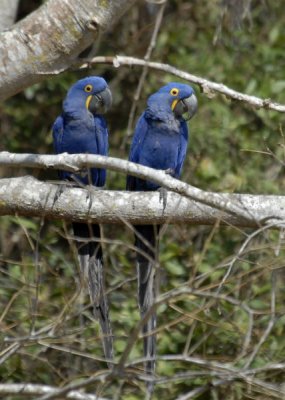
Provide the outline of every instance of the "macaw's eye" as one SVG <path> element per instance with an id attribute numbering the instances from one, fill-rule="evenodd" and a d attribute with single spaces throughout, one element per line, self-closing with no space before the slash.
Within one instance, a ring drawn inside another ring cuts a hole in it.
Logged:
<path id="1" fill-rule="evenodd" d="M 176 88 L 172 88 L 170 92 L 171 95 L 173 96 L 177 96 L 179 92 L 180 91 Z"/>
<path id="2" fill-rule="evenodd" d="M 87 84 L 84 89 L 86 91 L 84 92 L 90 93 L 92 91 L 93 87 L 91 84 Z"/>

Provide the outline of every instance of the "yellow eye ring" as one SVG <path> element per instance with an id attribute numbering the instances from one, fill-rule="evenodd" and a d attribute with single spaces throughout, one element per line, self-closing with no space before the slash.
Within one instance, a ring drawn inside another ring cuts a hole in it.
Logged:
<path id="1" fill-rule="evenodd" d="M 170 90 L 170 94 L 173 96 L 177 96 L 179 92 L 179 89 L 175 88 L 173 88 Z"/>
<path id="2" fill-rule="evenodd" d="M 90 93 L 92 91 L 93 87 L 91 84 L 87 84 L 84 89 L 85 92 Z"/>

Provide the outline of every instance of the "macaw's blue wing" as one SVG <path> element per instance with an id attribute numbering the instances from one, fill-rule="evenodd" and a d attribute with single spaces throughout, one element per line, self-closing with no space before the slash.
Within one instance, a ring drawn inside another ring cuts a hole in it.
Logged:
<path id="1" fill-rule="evenodd" d="M 62 147 L 62 142 L 64 127 L 63 117 L 62 116 L 58 116 L 52 127 L 53 143 L 54 151 L 57 155 L 63 152 Z M 68 178 L 68 176 L 65 176 L 65 171 L 58 171 L 59 177 L 59 178 L 64 180 Z"/>
<path id="2" fill-rule="evenodd" d="M 134 163 L 139 163 L 139 158 L 141 150 L 142 143 L 143 143 L 147 132 L 148 126 L 147 122 L 145 118 L 145 114 L 142 114 L 137 123 L 135 130 L 131 147 L 129 157 L 129 161 L 136 162 Z M 126 186 L 127 190 L 134 191 L 139 190 L 138 183 L 138 178 L 128 175 L 127 178 L 127 182 Z"/>
<path id="3" fill-rule="evenodd" d="M 182 121 L 180 131 L 181 129 L 180 142 L 180 147 L 178 152 L 178 156 L 177 163 L 175 170 L 175 177 L 178 178 L 181 176 L 182 169 L 186 154 L 187 150 L 188 140 L 188 129 L 187 125 L 185 121 Z"/>
<path id="4" fill-rule="evenodd" d="M 98 150 L 98 154 L 107 156 L 108 154 L 108 132 L 107 125 L 105 119 L 101 116 L 97 116 L 96 137 L 97 146 Z M 97 186 L 101 187 L 105 185 L 106 177 L 106 170 L 104 169 L 98 169 L 100 168 L 96 169 L 97 177 Z"/>
<path id="5" fill-rule="evenodd" d="M 56 120 L 53 125 L 52 132 L 53 136 L 53 140 L 54 150 L 56 154 L 58 154 L 62 152 L 61 149 L 61 144 L 63 132 L 63 120 L 62 116 L 58 116 Z"/>

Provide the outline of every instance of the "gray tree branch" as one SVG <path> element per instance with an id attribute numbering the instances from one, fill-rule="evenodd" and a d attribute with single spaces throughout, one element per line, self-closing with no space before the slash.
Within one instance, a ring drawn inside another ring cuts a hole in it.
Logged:
<path id="1" fill-rule="evenodd" d="M 90 154 L 70 154 L 64 153 L 57 155 L 18 154 L 6 152 L 0 152 L 0 166 L 21 167 L 61 169 L 71 171 L 75 173 L 83 169 L 93 167 L 104 168 L 129 174 L 143 179 L 147 179 L 156 183 L 160 186 L 182 195 L 187 198 L 209 206 L 246 220 L 252 221 L 251 216 L 249 219 L 249 210 L 245 209 L 243 204 L 239 201 L 234 202 L 233 199 L 226 198 L 217 193 L 204 191 L 172 177 L 162 170 L 157 170 L 128 161 L 116 158 Z M 275 222 L 271 219 L 270 223 Z"/>
<path id="2" fill-rule="evenodd" d="M 79 221 L 84 220 L 101 223 L 120 224 L 127 222 L 132 224 L 149 223 L 200 224 L 209 225 L 213 224 L 218 220 L 223 224 L 229 224 L 235 226 L 241 226 L 256 227 L 273 220 L 285 220 L 285 196 L 272 196 L 241 194 L 218 194 L 222 204 L 240 204 L 246 217 L 232 214 L 189 199 L 172 192 L 167 193 L 167 200 L 165 208 L 158 192 L 133 192 L 119 191 L 97 190 L 92 187 L 85 189 L 71 187 L 42 182 L 30 176 L 16 178 L 0 179 L 0 215 L 20 215 L 24 216 L 45 217 L 49 219 L 59 219 Z"/>
<path id="3" fill-rule="evenodd" d="M 38 395 L 38 396 L 47 394 L 52 395 L 56 394 L 58 392 L 58 388 L 49 386 L 30 383 L 11 384 L 9 383 L 5 384 L 1 383 L 0 386 L 0 395 L 6 395 L 4 396 L 12 395 L 16 395 L 24 397 Z M 105 398 L 99 397 L 96 395 L 88 394 L 73 390 L 67 393 L 65 396 L 66 399 L 75 400 L 108 400 Z"/>
<path id="4" fill-rule="evenodd" d="M 98 0 L 48 0 L 37 10 L 15 25 L 11 30 L 5 31 L 0 34 L 0 101 L 12 96 L 24 88 L 42 80 L 49 74 L 66 70 L 81 52 L 96 40 L 99 30 L 104 30 L 109 27 L 135 0 L 112 0 L 108 1 Z"/>
<path id="5" fill-rule="evenodd" d="M 269 98 L 263 99 L 242 93 L 228 87 L 221 83 L 213 82 L 203 78 L 178 69 L 168 64 L 167 64 L 140 59 L 134 57 L 120 56 L 98 56 L 86 61 L 82 64 L 75 64 L 75 66 L 84 69 L 94 65 L 95 64 L 110 64 L 117 68 L 124 66 L 137 66 L 146 67 L 166 72 L 181 78 L 189 82 L 196 84 L 200 87 L 201 91 L 211 97 L 216 93 L 225 95 L 228 98 L 236 101 L 240 101 L 258 109 L 262 108 L 283 113 L 285 112 L 285 105 L 280 104 L 273 101 Z"/>
<path id="6" fill-rule="evenodd" d="M 147 179 L 152 181 L 163 187 L 181 195 L 189 199 L 230 214 L 235 217 L 243 218 L 251 223 L 253 219 L 250 214 L 250 210 L 246 209 L 240 200 L 236 201 L 232 198 L 225 197 L 218 193 L 206 192 L 170 176 L 162 170 L 157 170 L 124 160 L 105 156 L 89 154 L 70 154 L 64 153 L 57 155 L 18 154 L 6 152 L 0 152 L 0 166 L 23 167 L 61 169 L 77 172 L 80 170 L 92 167 L 104 168 L 129 174 L 143 179 Z M 265 222 L 270 223 L 274 222 L 275 217 L 274 212 L 271 217 Z M 257 220 L 258 224 L 264 222 L 263 220 Z"/>

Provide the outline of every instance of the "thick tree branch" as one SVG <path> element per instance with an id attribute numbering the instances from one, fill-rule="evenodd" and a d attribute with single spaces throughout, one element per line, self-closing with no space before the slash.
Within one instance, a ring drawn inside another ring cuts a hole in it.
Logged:
<path id="1" fill-rule="evenodd" d="M 20 0 L 0 0 L 0 11 L 1 9 L 0 16 L 0 31 L 2 31 L 10 27 L 14 22 L 16 18 L 19 1 Z"/>
<path id="2" fill-rule="evenodd" d="M 203 78 L 178 69 L 170 65 L 157 62 L 152 62 L 132 57 L 122 56 L 106 56 L 108 57 L 98 56 L 84 62 L 83 64 L 77 64 L 77 67 L 84 69 L 94 65 L 95 64 L 111 64 L 116 68 L 123 66 L 136 66 L 147 67 L 169 73 L 192 83 L 196 84 L 200 87 L 201 91 L 211 96 L 215 93 L 223 94 L 230 99 L 243 102 L 257 109 L 264 108 L 266 109 L 284 113 L 285 111 L 285 105 L 280 104 L 272 101 L 270 98 L 264 99 L 242 93 L 228 87 L 221 83 L 213 82 Z"/>
<path id="3" fill-rule="evenodd" d="M 232 203 L 241 205 L 247 218 L 221 211 L 185 198 L 175 193 L 169 192 L 167 196 L 167 201 L 165 209 L 159 192 L 128 192 L 96 190 L 92 187 L 85 189 L 57 185 L 39 181 L 31 176 L 17 178 L 8 178 L 0 180 L 0 215 L 16 215 L 44 217 L 52 219 L 77 220 L 86 220 L 94 222 L 114 224 L 121 224 L 127 221 L 132 224 L 149 223 L 175 223 L 212 225 L 218 220 L 223 224 L 238 226 L 256 227 L 273 220 L 285 221 L 285 196 L 271 196 L 240 194 L 218 194 L 222 204 Z"/>
<path id="4" fill-rule="evenodd" d="M 187 198 L 239 217 L 252 222 L 251 216 L 249 219 L 249 210 L 245 209 L 243 204 L 239 201 L 234 202 L 233 199 L 225 198 L 218 193 L 206 192 L 195 187 L 180 181 L 170 176 L 161 170 L 157 170 L 124 160 L 110 157 L 90 154 L 70 154 L 64 153 L 57 155 L 18 154 L 6 152 L 0 152 L 0 166 L 8 166 L 18 168 L 20 164 L 23 167 L 62 169 L 77 172 L 81 169 L 92 167 L 106 168 L 112 170 L 121 172 L 145 179 L 151 180 L 161 186 L 179 194 Z"/>
<path id="5" fill-rule="evenodd" d="M 135 0 L 111 0 L 107 1 L 101 0 L 47 0 L 40 8 L 18 23 L 11 30 L 0 33 L 0 101 L 6 99 L 24 88 L 45 78 L 47 74 L 66 70 L 76 57 L 96 39 L 99 30 L 103 30 L 110 26 L 115 19 L 122 14 L 126 7 L 132 4 Z"/>

